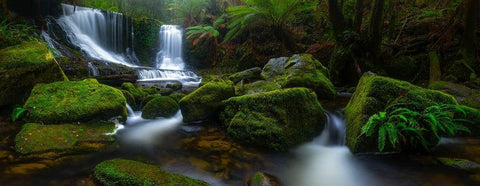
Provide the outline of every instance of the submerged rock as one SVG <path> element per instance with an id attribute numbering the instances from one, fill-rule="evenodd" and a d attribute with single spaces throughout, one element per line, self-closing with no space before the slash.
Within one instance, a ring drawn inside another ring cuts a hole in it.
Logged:
<path id="1" fill-rule="evenodd" d="M 297 54 L 288 58 L 284 57 L 280 58 L 272 59 L 265 65 L 261 73 L 262 77 L 269 81 L 278 82 L 283 88 L 298 87 L 312 88 L 320 99 L 333 99 L 336 95 L 336 91 L 331 81 L 327 78 L 329 73 L 327 68 L 309 54 Z"/>
<path id="2" fill-rule="evenodd" d="M 424 89 L 404 81 L 397 80 L 372 74 L 364 74 L 361 78 L 357 86 L 356 90 L 345 109 L 346 122 L 346 144 L 353 153 L 378 152 L 376 139 L 368 138 L 364 136 L 360 136 L 362 127 L 366 124 L 370 116 L 384 110 L 388 105 L 396 103 L 408 103 L 417 102 L 420 108 L 415 108 L 421 110 L 422 110 L 435 104 L 457 104 L 456 99 L 452 96 L 439 91 Z M 392 149 L 389 143 L 387 143 L 385 149 Z"/>
<path id="3" fill-rule="evenodd" d="M 235 84 L 243 80 L 245 82 L 249 82 L 261 79 L 261 75 L 260 74 L 262 71 L 262 69 L 258 67 L 255 67 L 230 75 L 229 78 Z"/>
<path id="4" fill-rule="evenodd" d="M 23 155 L 29 155 L 45 157 L 56 156 L 64 154 L 73 154 L 85 152 L 93 152 L 112 144 L 114 140 L 113 136 L 107 134 L 109 133 L 113 133 L 115 129 L 115 124 L 111 123 L 89 124 L 72 124 L 46 125 L 33 123 L 29 123 L 24 125 L 19 133 L 15 136 L 15 151 Z"/>
<path id="5" fill-rule="evenodd" d="M 480 164 L 477 163 L 466 159 L 450 158 L 436 158 L 437 161 L 441 164 L 455 168 L 475 173 L 476 172 L 480 172 Z"/>
<path id="6" fill-rule="evenodd" d="M 58 82 L 47 84 L 37 84 L 32 91 L 30 96 L 24 106 L 28 113 L 27 121 L 29 122 L 53 124 L 58 123 L 83 122 L 94 120 L 107 120 L 115 117 L 120 116 L 122 120 L 126 120 L 127 115 L 125 98 L 120 90 L 98 83 L 94 78 L 81 81 Z"/>
<path id="7" fill-rule="evenodd" d="M 154 119 L 157 117 L 170 117 L 176 114 L 179 108 L 178 104 L 171 98 L 167 96 L 161 96 L 153 99 L 146 104 L 143 108 L 142 113 L 142 117 L 146 119 Z"/>
<path id="8" fill-rule="evenodd" d="M 10 47 L 0 50 L 0 106 L 15 104 L 22 104 L 28 97 L 35 84 L 40 83 L 48 83 L 56 81 L 64 81 L 68 80 L 60 67 L 55 60 L 53 54 L 49 51 L 45 45 L 37 42 L 32 42 Z"/>
<path id="9" fill-rule="evenodd" d="M 231 136 L 245 143 L 267 148 L 277 151 L 284 151 L 296 145 L 309 140 L 318 135 L 323 128 L 325 123 L 325 118 L 324 111 L 314 92 L 306 88 L 291 88 L 287 89 L 241 96 L 237 97 L 233 97 L 225 101 L 225 109 L 221 114 L 221 118 L 227 129 L 227 133 Z"/>
<path id="10" fill-rule="evenodd" d="M 102 162 L 94 167 L 94 175 L 97 180 L 106 185 L 183 185 L 187 185 L 191 186 L 198 185 L 210 185 L 205 182 L 199 180 L 193 179 L 183 175 L 167 172 L 156 166 L 136 161 L 123 159 L 113 159 Z"/>
<path id="11" fill-rule="evenodd" d="M 232 82 L 228 80 L 216 80 L 208 83 L 186 96 L 181 99 L 179 103 L 181 111 L 182 111 L 183 119 L 186 122 L 202 120 L 214 115 L 218 110 L 222 104 L 222 101 L 227 99 L 235 95 L 235 91 L 234 86 Z"/>
<path id="12" fill-rule="evenodd" d="M 276 177 L 270 174 L 262 172 L 257 172 L 250 177 L 249 178 L 247 182 L 247 186 L 279 186 L 281 185 L 279 179 Z"/>

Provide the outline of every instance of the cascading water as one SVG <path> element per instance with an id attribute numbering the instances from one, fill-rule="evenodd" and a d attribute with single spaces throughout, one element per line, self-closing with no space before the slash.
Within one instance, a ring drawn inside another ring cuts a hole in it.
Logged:
<path id="1" fill-rule="evenodd" d="M 371 175 L 366 174 L 364 168 L 355 158 L 344 144 L 345 140 L 345 119 L 341 110 L 334 112 L 326 112 L 327 120 L 327 124 L 319 137 L 295 150 L 297 159 L 292 164 L 293 166 L 286 172 L 288 185 L 298 185 L 302 186 L 317 185 L 321 185 L 364 186 L 382 185 L 372 180 Z"/>
<path id="2" fill-rule="evenodd" d="M 89 69 L 90 67 L 89 75 L 92 76 L 99 76 L 100 74 L 100 73 L 97 67 L 91 62 L 89 62 L 88 65 Z"/>
<path id="3" fill-rule="evenodd" d="M 154 69 L 139 69 L 137 72 L 139 77 L 140 77 L 139 81 L 142 82 L 169 81 L 179 81 L 185 85 L 192 85 L 196 86 L 201 80 L 196 74 L 190 71 L 185 71 L 184 69 L 185 65 L 182 56 L 182 40 L 183 34 L 182 30 L 180 26 L 174 25 L 162 25 L 159 32 L 160 50 L 157 54 L 156 60 L 156 64 Z"/>
<path id="4" fill-rule="evenodd" d="M 157 53 L 156 64 L 158 69 L 175 70 L 184 70 L 184 62 L 182 56 L 182 30 L 176 25 L 162 25 L 160 29 L 160 34 L 161 50 Z"/>
<path id="5" fill-rule="evenodd" d="M 66 33 L 70 42 L 78 47 L 90 57 L 95 59 L 122 64 L 128 66 L 136 66 L 138 60 L 133 52 L 132 31 L 133 33 L 132 25 L 129 24 L 130 20 L 122 14 L 77 6 L 75 10 L 73 5 L 62 4 L 63 14 L 64 15 L 57 20 L 58 23 Z"/>

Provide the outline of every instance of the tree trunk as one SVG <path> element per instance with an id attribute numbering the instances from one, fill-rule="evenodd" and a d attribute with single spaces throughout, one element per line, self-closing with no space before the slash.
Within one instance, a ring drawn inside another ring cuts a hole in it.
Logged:
<path id="1" fill-rule="evenodd" d="M 337 0 L 328 0 L 329 15 L 330 19 L 337 42 L 342 42 L 343 38 L 343 33 L 345 30 L 345 22 L 343 14 L 341 9 L 338 5 L 338 4 Z"/>
<path id="2" fill-rule="evenodd" d="M 464 25 L 465 29 L 463 35 L 460 52 L 465 60 L 466 64 L 470 66 L 474 66 L 475 62 L 476 55 L 475 36 L 477 24 L 478 20 L 477 20 L 479 4 L 479 0 L 465 0 L 466 11 L 464 19 Z"/>
<path id="3" fill-rule="evenodd" d="M 370 60 L 378 67 L 380 67 L 381 66 L 379 57 L 381 52 L 380 50 L 380 46 L 382 39 L 383 16 L 383 15 L 385 0 L 375 0 L 371 19 L 371 22 L 368 35 L 369 37 L 368 45 L 369 55 Z"/>
<path id="4" fill-rule="evenodd" d="M 354 21 L 354 28 L 357 33 L 359 33 L 361 32 L 361 28 L 363 17 L 364 4 L 364 0 L 357 0 L 356 5 L 356 13 Z"/>

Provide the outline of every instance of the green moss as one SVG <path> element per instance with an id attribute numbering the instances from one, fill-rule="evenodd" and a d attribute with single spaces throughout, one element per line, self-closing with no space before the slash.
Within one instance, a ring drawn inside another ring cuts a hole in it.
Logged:
<path id="1" fill-rule="evenodd" d="M 70 153 L 89 152 L 96 151 L 100 148 L 112 143 L 115 139 L 110 135 L 105 134 L 108 133 L 112 133 L 115 128 L 115 124 L 111 123 L 81 124 L 42 125 L 42 124 L 29 123 L 24 125 L 21 130 L 17 135 L 15 139 L 15 150 L 20 153 L 25 155 L 28 154 L 38 154 L 50 152 L 54 152 L 58 154 L 63 153 Z"/>
<path id="2" fill-rule="evenodd" d="M 206 119 L 216 113 L 222 104 L 222 101 L 227 99 L 235 95 L 235 90 L 232 82 L 228 80 L 216 80 L 208 83 L 186 96 L 181 99 L 179 103 L 182 114 L 186 122 Z"/>
<path id="3" fill-rule="evenodd" d="M 229 76 L 229 78 L 233 83 L 237 83 L 243 80 L 245 81 L 243 82 L 249 82 L 260 79 L 261 77 L 260 72 L 261 74 L 262 69 L 258 67 L 253 68 L 249 69 L 236 73 Z"/>
<path id="4" fill-rule="evenodd" d="M 186 94 L 180 93 L 174 93 L 170 95 L 169 96 L 178 103 L 182 98 L 186 96 Z"/>
<path id="5" fill-rule="evenodd" d="M 48 50 L 46 46 L 38 42 L 32 42 L 30 43 L 26 43 L 19 45 L 10 47 L 0 50 L 0 77 L 3 81 L 0 81 L 0 106 L 15 104 L 21 104 L 25 101 L 34 85 L 38 83 L 51 83 L 49 82 L 68 80 L 67 78 L 57 63 L 52 53 Z"/>
<path id="6" fill-rule="evenodd" d="M 242 84 L 240 83 L 235 86 L 235 89 L 236 95 L 241 95 L 258 93 L 262 92 L 266 92 L 276 90 L 281 89 L 281 86 L 279 84 L 272 82 L 266 81 L 260 80 L 262 81 L 257 81 L 252 83 L 246 84 Z"/>
<path id="7" fill-rule="evenodd" d="M 478 163 L 468 160 L 464 159 L 452 158 L 437 158 L 437 159 L 441 164 L 452 167 L 454 168 L 472 172 L 476 172 L 480 171 L 480 166 Z"/>
<path id="8" fill-rule="evenodd" d="M 464 98 L 461 102 L 461 104 L 471 107 L 475 108 L 480 109 L 480 91 L 473 91 L 471 94 Z"/>
<path id="9" fill-rule="evenodd" d="M 136 105 L 136 101 L 132 94 L 128 91 L 124 90 L 121 90 L 123 94 L 126 99 L 127 103 L 130 105 Z"/>
<path id="10" fill-rule="evenodd" d="M 28 99 L 24 106 L 28 113 L 27 122 L 47 123 L 51 124 L 56 123 L 83 122 L 94 120 L 107 120 L 113 117 L 121 116 L 124 121 L 127 117 L 126 104 L 126 100 L 121 91 L 117 89 L 98 83 L 94 78 L 81 81 L 57 82 L 46 84 L 37 84 L 32 91 L 31 95 Z"/>
<path id="11" fill-rule="evenodd" d="M 457 113 L 456 112 L 455 117 L 459 118 L 466 119 L 472 123 L 467 123 L 466 126 L 470 129 L 471 133 L 469 134 L 464 134 L 467 136 L 471 136 L 476 137 L 480 136 L 480 110 L 466 106 L 463 106 L 462 104 L 461 108 L 465 111 L 466 117 L 461 113 Z"/>
<path id="12" fill-rule="evenodd" d="M 171 98 L 167 96 L 161 96 L 153 99 L 146 104 L 143 108 L 142 117 L 146 119 L 154 119 L 157 117 L 170 117 L 174 115 L 178 111 L 179 107 L 177 103 Z"/>
<path id="13" fill-rule="evenodd" d="M 159 90 L 153 87 L 146 88 L 138 87 L 134 85 L 131 83 L 123 83 L 121 88 L 130 106 L 135 109 L 141 109 L 142 104 L 146 103 L 152 99 L 158 94 L 159 94 Z M 130 99 L 134 98 L 133 99 L 133 100 Z M 132 98 L 129 97 L 131 96 Z"/>
<path id="14" fill-rule="evenodd" d="M 158 34 L 160 27 L 163 23 L 157 20 L 145 17 L 141 17 L 136 19 L 135 17 L 133 26 L 135 31 L 134 34 L 135 39 L 134 41 L 135 46 L 142 46 L 140 47 L 135 47 L 135 53 L 140 62 L 144 66 L 150 66 L 150 62 L 155 60 L 156 54 L 156 50 L 158 50 L 156 46 L 158 42 Z"/>
<path id="15" fill-rule="evenodd" d="M 319 61 L 315 59 L 309 54 L 296 54 L 289 58 L 280 58 L 272 59 L 263 67 L 262 75 L 266 80 L 279 83 L 284 88 L 301 87 L 312 88 L 320 99 L 333 99 L 336 95 L 336 91 L 331 81 L 327 77 L 329 74 L 328 70 Z"/>
<path id="16" fill-rule="evenodd" d="M 227 128 L 227 133 L 231 136 L 245 143 L 251 144 L 277 151 L 284 151 L 303 142 L 310 140 L 317 135 L 322 129 L 325 123 L 325 118 L 322 107 L 318 101 L 315 93 L 307 88 L 291 88 L 289 89 L 279 90 L 242 96 L 233 97 L 225 101 L 225 110 L 221 113 L 220 117 Z"/>
<path id="17" fill-rule="evenodd" d="M 183 175 L 171 173 L 167 172 L 156 166 L 135 161 L 131 160 L 121 159 L 113 159 L 99 163 L 94 169 L 94 175 L 97 180 L 106 185 L 176 185 L 180 186 L 189 185 L 209 185 L 202 181 L 193 179 Z"/>
<path id="18" fill-rule="evenodd" d="M 360 80 L 356 89 L 356 90 L 345 109 L 346 120 L 347 124 L 346 133 L 346 143 L 347 145 L 353 153 L 366 152 L 377 152 L 377 148 L 376 141 L 371 138 L 367 138 L 364 136 L 360 136 L 361 129 L 372 115 L 384 110 L 387 106 L 393 103 L 406 103 L 417 102 L 420 104 L 420 108 L 409 108 L 416 110 L 422 110 L 434 104 L 456 104 L 456 100 L 450 95 L 437 91 L 424 89 L 406 82 L 393 79 L 372 74 L 364 74 Z"/>

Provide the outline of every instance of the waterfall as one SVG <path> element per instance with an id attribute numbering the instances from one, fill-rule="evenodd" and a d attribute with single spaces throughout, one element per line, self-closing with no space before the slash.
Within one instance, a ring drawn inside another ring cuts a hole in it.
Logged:
<path id="1" fill-rule="evenodd" d="M 159 32 L 161 47 L 160 45 L 161 50 L 157 53 L 156 64 L 158 69 L 179 70 L 184 70 L 184 64 L 182 56 L 182 39 L 183 33 L 179 26 L 175 25 L 162 25 L 160 29 L 160 34 Z"/>
<path id="2" fill-rule="evenodd" d="M 89 74 L 92 76 L 99 76 L 100 74 L 98 69 L 91 61 L 90 63 L 89 61 L 88 66 L 90 69 Z"/>
<path id="3" fill-rule="evenodd" d="M 67 34 L 67 36 L 71 43 L 78 47 L 90 57 L 95 59 L 122 64 L 128 66 L 136 66 L 138 60 L 135 56 L 133 50 L 133 40 L 131 40 L 133 29 L 129 19 L 122 14 L 77 6 L 75 11 L 73 5 L 62 4 L 63 14 L 57 21 L 58 23 Z"/>

